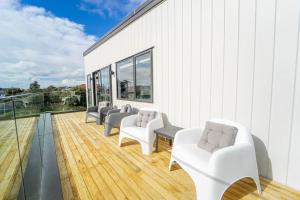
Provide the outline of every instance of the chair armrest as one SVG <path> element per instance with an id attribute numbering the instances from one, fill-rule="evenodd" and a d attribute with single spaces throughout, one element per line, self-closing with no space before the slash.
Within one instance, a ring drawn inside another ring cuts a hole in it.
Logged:
<path id="1" fill-rule="evenodd" d="M 91 106 L 93 107 L 88 107 L 87 110 L 87 112 L 97 112 L 98 108 L 98 106 Z"/>
<path id="2" fill-rule="evenodd" d="M 173 146 L 179 145 L 182 144 L 194 144 L 198 143 L 202 134 L 202 129 L 198 128 L 186 128 L 188 129 L 184 129 L 177 132 L 175 136 Z"/>
<path id="3" fill-rule="evenodd" d="M 108 114 L 106 121 L 107 124 L 114 126 L 120 126 L 122 119 L 133 114 L 128 113 L 113 113 L 109 115 Z"/>
<path id="4" fill-rule="evenodd" d="M 148 141 L 153 142 L 154 142 L 155 137 L 154 132 L 154 130 L 161 128 L 164 126 L 162 118 L 156 118 L 148 122 L 146 127 L 148 135 L 147 138 L 148 136 Z"/>
<path id="5" fill-rule="evenodd" d="M 137 118 L 138 115 L 136 113 L 135 115 L 131 115 L 126 117 L 122 119 L 120 129 L 130 126 L 136 126 Z"/>
<path id="6" fill-rule="evenodd" d="M 108 116 L 114 113 L 120 113 L 120 109 L 112 109 L 107 112 L 107 116 Z"/>
<path id="7" fill-rule="evenodd" d="M 158 118 L 154 119 L 148 122 L 146 128 L 149 132 L 152 132 L 156 129 L 162 128 L 164 126 L 163 124 L 163 120 L 161 118 Z"/>
<path id="8" fill-rule="evenodd" d="M 108 112 L 108 111 L 112 109 L 112 107 L 104 107 L 100 108 L 99 112 L 102 113 Z"/>
<path id="9" fill-rule="evenodd" d="M 250 144 L 244 143 L 245 144 L 240 144 L 223 148 L 213 153 L 211 158 L 209 162 L 209 167 L 210 171 L 214 176 L 226 181 L 230 183 L 236 181 L 236 179 L 242 176 L 249 175 L 253 173 L 253 169 L 257 174 L 257 165 L 254 147 Z"/>

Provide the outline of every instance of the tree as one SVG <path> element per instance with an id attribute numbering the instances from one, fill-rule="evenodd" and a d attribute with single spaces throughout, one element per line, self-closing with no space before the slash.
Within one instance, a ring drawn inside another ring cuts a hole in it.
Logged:
<path id="1" fill-rule="evenodd" d="M 5 95 L 7 96 L 16 95 L 21 93 L 25 90 L 23 90 L 19 88 L 7 88 L 9 89 L 5 89 Z"/>
<path id="2" fill-rule="evenodd" d="M 57 91 L 57 88 L 55 86 L 51 85 L 47 87 L 46 91 L 48 92 Z"/>
<path id="3" fill-rule="evenodd" d="M 35 82 L 30 83 L 29 90 L 34 93 L 39 92 L 40 92 L 40 86 L 37 81 L 33 81 Z"/>
<path id="4" fill-rule="evenodd" d="M 79 101 L 77 97 L 75 96 L 70 96 L 72 97 L 68 97 L 66 100 L 66 104 L 70 106 L 78 106 L 79 105 Z"/>

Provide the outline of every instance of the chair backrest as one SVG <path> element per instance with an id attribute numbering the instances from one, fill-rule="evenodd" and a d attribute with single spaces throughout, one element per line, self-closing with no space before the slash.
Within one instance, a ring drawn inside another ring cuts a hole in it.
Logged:
<path id="1" fill-rule="evenodd" d="M 102 101 L 98 103 L 98 107 L 106 107 L 110 106 L 110 102 L 108 101 Z"/>
<path id="2" fill-rule="evenodd" d="M 215 119 L 212 119 L 208 120 L 212 122 L 224 124 L 236 127 L 238 130 L 237 135 L 235 140 L 235 144 L 248 143 L 250 143 L 252 145 L 254 144 L 253 141 L 251 134 L 249 129 L 248 129 L 244 126 L 237 122 L 232 121 L 223 119 L 213 118 Z"/>
<path id="3" fill-rule="evenodd" d="M 138 110 L 141 111 L 154 111 L 155 113 L 155 118 L 162 118 L 162 116 L 158 109 L 152 108 L 142 108 Z"/>

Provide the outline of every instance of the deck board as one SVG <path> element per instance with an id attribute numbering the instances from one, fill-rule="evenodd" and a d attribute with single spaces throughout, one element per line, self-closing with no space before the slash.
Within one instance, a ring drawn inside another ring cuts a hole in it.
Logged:
<path id="1" fill-rule="evenodd" d="M 103 126 L 96 125 L 94 122 L 88 123 L 84 123 L 84 112 L 72 113 L 53 115 L 53 121 L 55 141 L 62 185 L 64 199 L 168 199 L 195 199 L 195 188 L 193 182 L 186 172 L 177 165 L 174 166 L 174 170 L 171 173 L 168 168 L 171 147 L 161 138 L 158 153 L 152 153 L 151 156 L 142 155 L 140 146 L 137 142 L 127 139 L 124 140 L 122 147 L 118 147 L 118 136 L 116 128 L 113 135 L 109 137 L 105 137 L 103 133 Z M 261 177 L 261 182 L 263 190 L 262 199 L 289 199 L 293 200 L 300 199 L 300 192 L 273 182 Z M 246 200 L 251 199 L 259 199 L 256 190 L 254 182 L 250 179 L 244 179 L 239 181 L 229 188 L 224 195 L 223 199 L 230 200 L 242 199 Z"/>
<path id="2" fill-rule="evenodd" d="M 20 162 L 15 129 L 15 124 L 13 120 L 8 120 L 6 121 L 1 121 L 0 124 L 1 129 L 0 130 L 0 200 L 5 199 L 16 199 L 19 192 L 21 180 Z M 18 119 L 17 120 L 17 125 L 18 131 L 20 152 L 22 160 L 22 164 L 24 171 L 28 160 L 28 156 L 36 122 L 37 119 L 35 117 Z"/>

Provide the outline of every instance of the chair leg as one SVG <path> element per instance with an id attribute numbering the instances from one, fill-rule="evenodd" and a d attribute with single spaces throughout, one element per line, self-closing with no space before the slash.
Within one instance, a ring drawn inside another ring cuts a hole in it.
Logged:
<path id="1" fill-rule="evenodd" d="M 109 136 L 113 127 L 111 125 L 107 124 L 105 124 L 104 134 L 105 136 Z"/>
<path id="2" fill-rule="evenodd" d="M 121 132 L 120 131 L 119 137 L 119 141 L 118 144 L 120 148 L 122 146 L 122 142 L 123 136 Z"/>
<path id="3" fill-rule="evenodd" d="M 172 167 L 172 166 L 175 161 L 172 156 L 171 156 L 169 164 L 169 171 L 171 171 Z"/>
<path id="4" fill-rule="evenodd" d="M 88 117 L 88 115 L 86 113 L 85 119 L 85 123 L 87 123 Z"/>
<path id="5" fill-rule="evenodd" d="M 262 191 L 260 183 L 259 177 L 255 177 L 257 178 L 253 178 L 254 181 L 256 185 L 259 196 L 263 195 L 262 194 Z"/>
<path id="6" fill-rule="evenodd" d="M 99 118 L 96 118 L 96 123 L 97 125 L 101 125 L 101 122 Z"/>
<path id="7" fill-rule="evenodd" d="M 142 152 L 142 153 L 146 155 L 150 155 L 152 152 L 152 145 L 147 143 L 141 142 Z"/>

